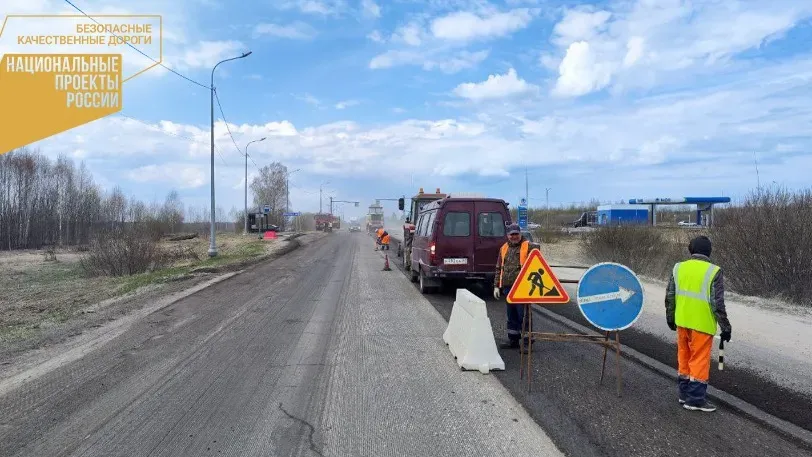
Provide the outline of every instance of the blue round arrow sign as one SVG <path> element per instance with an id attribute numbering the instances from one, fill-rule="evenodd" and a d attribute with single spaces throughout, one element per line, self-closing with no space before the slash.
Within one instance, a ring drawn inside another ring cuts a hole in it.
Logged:
<path id="1" fill-rule="evenodd" d="M 580 279 L 577 291 L 577 302 L 582 315 L 594 326 L 605 331 L 618 331 L 630 327 L 639 317 L 642 312 L 644 301 L 644 296 L 642 284 L 634 272 L 624 265 L 606 262 L 597 264 L 588 269 Z"/>

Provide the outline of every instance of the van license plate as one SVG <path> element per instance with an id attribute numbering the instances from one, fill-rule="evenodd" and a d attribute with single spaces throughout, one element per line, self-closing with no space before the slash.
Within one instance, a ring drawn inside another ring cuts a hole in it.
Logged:
<path id="1" fill-rule="evenodd" d="M 466 258 L 445 258 L 444 260 L 444 264 L 449 265 L 464 265 L 468 263 L 468 259 Z"/>

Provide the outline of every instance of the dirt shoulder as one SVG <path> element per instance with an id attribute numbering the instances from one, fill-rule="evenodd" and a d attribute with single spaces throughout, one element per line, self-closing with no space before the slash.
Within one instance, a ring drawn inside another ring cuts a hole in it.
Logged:
<path id="1" fill-rule="evenodd" d="M 141 309 L 162 301 L 165 297 L 179 294 L 253 265 L 285 254 L 300 245 L 312 242 L 325 235 L 321 233 L 308 233 L 272 240 L 261 240 L 256 237 L 231 234 L 218 235 L 218 256 L 212 259 L 207 257 L 208 240 L 200 238 L 165 243 L 165 248 L 176 251 L 176 261 L 169 267 L 147 273 L 123 277 L 88 277 L 79 263 L 83 253 L 68 251 L 56 251 L 56 261 L 45 261 L 43 253 L 36 251 L 16 251 L 0 254 L 0 354 L 0 365 L 8 365 L 17 356 L 27 351 L 49 347 L 110 323 Z"/>

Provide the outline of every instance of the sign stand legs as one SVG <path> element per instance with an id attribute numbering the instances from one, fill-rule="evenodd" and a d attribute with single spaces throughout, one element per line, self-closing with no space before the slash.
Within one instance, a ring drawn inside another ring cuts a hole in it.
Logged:
<path id="1" fill-rule="evenodd" d="M 522 380 L 526 372 L 529 393 L 532 389 L 532 371 L 533 365 L 532 350 L 535 341 L 582 342 L 600 344 L 604 349 L 599 385 L 602 385 L 605 373 L 607 355 L 610 349 L 614 349 L 616 362 L 616 382 L 617 396 L 622 397 L 621 350 L 619 331 L 614 333 L 614 338 L 611 338 L 610 332 L 606 332 L 602 335 L 592 335 L 561 333 L 549 333 L 532 331 L 532 324 L 533 316 L 530 304 L 523 304 L 524 308 L 521 336 L 522 345 L 520 349 L 520 366 L 519 373 Z M 527 353 L 523 352 L 526 344 Z"/>

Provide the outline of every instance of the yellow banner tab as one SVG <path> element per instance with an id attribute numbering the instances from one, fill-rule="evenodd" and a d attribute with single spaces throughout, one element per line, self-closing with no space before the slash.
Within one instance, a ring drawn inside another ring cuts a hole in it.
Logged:
<path id="1" fill-rule="evenodd" d="M 50 136 L 118 112 L 122 110 L 122 54 L 5 54 L 0 62 L 0 98 L 3 102 L 4 109 L 0 110 L 0 123 L 4 131 L 0 138 L 0 154 L 4 153 Z"/>

